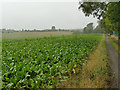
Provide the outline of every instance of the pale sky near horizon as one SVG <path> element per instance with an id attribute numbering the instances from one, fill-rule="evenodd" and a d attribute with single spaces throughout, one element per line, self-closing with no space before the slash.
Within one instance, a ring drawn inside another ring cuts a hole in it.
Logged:
<path id="1" fill-rule="evenodd" d="M 19 30 L 24 29 L 50 29 L 53 25 L 56 26 L 57 29 L 61 28 L 62 29 L 76 29 L 83 28 L 89 23 L 93 22 L 95 27 L 97 24 L 97 19 L 92 17 L 93 16 L 87 17 L 85 17 L 84 13 L 80 10 L 78 10 L 78 5 L 79 7 L 78 1 L 74 2 L 3 2 L 2 5 L 2 13 L 1 11 L 2 19 L 2 26 L 0 26 L 0 28 L 7 28 Z"/>

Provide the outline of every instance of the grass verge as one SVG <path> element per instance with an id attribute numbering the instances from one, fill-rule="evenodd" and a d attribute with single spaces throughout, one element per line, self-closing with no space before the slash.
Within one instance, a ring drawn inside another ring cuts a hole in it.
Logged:
<path id="1" fill-rule="evenodd" d="M 0 31 L 0 90 L 2 89 L 2 33 Z"/>
<path id="2" fill-rule="evenodd" d="M 119 47 L 120 49 L 119 45 L 110 38 L 108 37 L 109 42 L 110 42 L 117 52 L 120 54 L 120 50 Z"/>
<path id="3" fill-rule="evenodd" d="M 110 36 L 118 41 L 118 37 L 114 35 L 112 35 Z"/>
<path id="4" fill-rule="evenodd" d="M 72 75 L 69 80 L 62 82 L 59 86 L 59 87 L 66 88 L 108 88 L 110 83 L 110 78 L 109 74 L 110 70 L 107 57 L 107 52 L 105 42 L 105 36 L 103 36 L 103 38 L 98 46 L 95 51 L 92 52 L 90 56 L 89 55 L 87 62 L 86 60 L 84 67 L 83 65 L 82 69 L 79 74 L 75 75 Z"/>

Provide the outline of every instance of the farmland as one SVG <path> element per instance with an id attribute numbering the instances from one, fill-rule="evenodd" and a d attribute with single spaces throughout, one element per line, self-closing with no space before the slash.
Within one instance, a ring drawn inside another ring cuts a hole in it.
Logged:
<path id="1" fill-rule="evenodd" d="M 81 68 L 84 63 L 85 59 L 85 57 L 87 57 L 93 49 L 95 49 L 101 39 L 102 35 L 101 34 L 93 35 L 95 34 L 91 34 L 89 35 L 73 35 L 65 36 L 49 37 L 39 38 L 16 40 L 18 39 L 12 40 L 3 40 L 2 53 L 2 71 L 3 79 L 2 77 L 3 84 L 3 88 L 29 88 L 35 88 L 52 87 L 56 87 L 56 83 L 61 80 L 66 78 L 72 74 L 73 73 L 78 73 L 79 71 L 78 67 Z"/>
<path id="2" fill-rule="evenodd" d="M 63 31 L 64 32 L 61 31 L 59 32 L 17 32 L 7 33 L 3 33 L 2 36 L 3 39 L 18 39 L 31 38 L 41 37 L 54 36 L 67 35 L 71 35 L 72 33 L 73 32 Z"/>

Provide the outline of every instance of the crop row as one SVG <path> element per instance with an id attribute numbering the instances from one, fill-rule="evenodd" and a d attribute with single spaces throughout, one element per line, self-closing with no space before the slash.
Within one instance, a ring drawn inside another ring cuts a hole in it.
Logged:
<path id="1" fill-rule="evenodd" d="M 42 88 L 47 86 L 48 87 L 56 87 L 56 82 L 61 79 L 63 79 L 62 75 L 63 76 L 68 76 L 72 73 L 77 73 L 78 71 L 78 67 L 80 68 L 84 63 L 85 59 L 84 58 L 89 55 L 89 54 L 98 44 L 101 38 L 101 35 L 71 35 L 69 36 L 49 37 L 32 39 L 16 40 L 3 40 L 2 53 L 2 73 L 3 77 L 2 79 L 3 83 L 2 87 L 5 88 Z"/>

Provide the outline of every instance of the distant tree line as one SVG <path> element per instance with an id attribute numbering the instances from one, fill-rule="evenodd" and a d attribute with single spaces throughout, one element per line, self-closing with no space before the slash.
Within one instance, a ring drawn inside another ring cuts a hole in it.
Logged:
<path id="1" fill-rule="evenodd" d="M 2 33 L 9 33 L 18 32 L 13 29 L 7 29 L 3 28 L 2 30 L 1 28 Z"/>
<path id="2" fill-rule="evenodd" d="M 52 32 L 65 31 L 71 31 L 69 30 L 61 29 L 57 29 L 53 30 L 51 29 L 39 30 L 33 29 L 35 30 L 22 30 L 22 32 Z"/>
<path id="3" fill-rule="evenodd" d="M 20 32 L 52 32 L 65 31 L 70 31 L 72 30 L 64 29 L 56 29 L 55 26 L 52 26 L 51 29 L 40 30 L 34 29 L 32 30 L 28 29 L 24 29 L 16 31 L 17 30 L 11 29 L 4 29 L 6 28 L 1 29 L 2 33 L 7 33 Z"/>
<path id="4" fill-rule="evenodd" d="M 51 32 L 64 31 L 69 31 L 71 30 L 60 29 L 56 29 L 55 26 L 52 26 L 51 29 L 39 30 L 36 29 L 32 30 L 28 30 L 24 29 L 26 30 L 22 29 L 22 32 Z"/>

